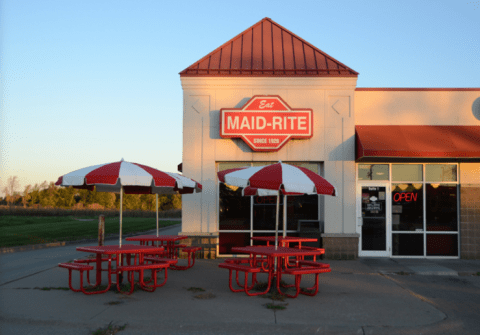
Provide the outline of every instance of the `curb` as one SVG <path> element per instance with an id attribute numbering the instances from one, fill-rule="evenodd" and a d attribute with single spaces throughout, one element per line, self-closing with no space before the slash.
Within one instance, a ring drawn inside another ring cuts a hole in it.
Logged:
<path id="1" fill-rule="evenodd" d="M 479 272 L 471 271 L 458 271 L 458 276 L 478 276 L 477 273 Z"/>
<path id="2" fill-rule="evenodd" d="M 15 247 L 0 248 L 0 254 L 13 253 L 15 252 L 26 251 L 41 249 L 53 247 L 60 247 L 77 244 L 81 244 L 94 242 L 98 242 L 98 239 L 82 239 L 84 240 L 64 241 L 41 244 L 27 245 Z M 138 232 L 126 234 L 122 234 L 122 237 L 130 237 L 135 236 L 141 234 L 147 234 L 156 233 L 156 229 L 143 232 Z M 105 241 L 118 239 L 120 234 L 112 234 L 105 237 Z M 159 227 L 159 231 L 165 230 L 181 225 L 180 224 L 176 224 L 164 227 Z"/>

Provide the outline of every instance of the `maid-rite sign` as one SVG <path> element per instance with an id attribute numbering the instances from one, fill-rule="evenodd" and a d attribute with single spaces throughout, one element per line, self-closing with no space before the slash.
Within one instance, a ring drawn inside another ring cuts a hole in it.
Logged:
<path id="1" fill-rule="evenodd" d="M 286 102 L 278 96 L 254 96 L 241 108 L 224 108 L 220 109 L 220 136 L 223 138 L 242 138 L 250 147 L 253 151 L 277 151 L 287 143 L 292 138 L 297 138 L 304 139 L 313 137 L 313 114 L 312 109 L 291 109 Z"/>

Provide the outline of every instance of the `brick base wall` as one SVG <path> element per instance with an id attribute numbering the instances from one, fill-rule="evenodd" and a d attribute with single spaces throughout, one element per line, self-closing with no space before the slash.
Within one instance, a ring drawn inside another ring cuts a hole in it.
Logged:
<path id="1" fill-rule="evenodd" d="M 322 239 L 323 247 L 325 250 L 325 255 L 322 255 L 321 259 L 344 260 L 352 260 L 358 258 L 358 245 L 359 237 L 338 237 L 324 236 Z M 180 241 L 180 243 L 189 246 L 198 246 L 203 249 L 196 253 L 196 259 L 216 259 L 216 249 L 218 241 L 218 236 L 211 237 L 197 236 L 189 236 L 188 238 Z M 180 258 L 187 259 L 188 254 L 184 252 L 180 251 Z"/>
<path id="2" fill-rule="evenodd" d="M 460 257 L 463 259 L 480 259 L 480 184 L 463 184 L 460 188 Z"/>
<path id="3" fill-rule="evenodd" d="M 340 237 L 322 236 L 323 243 L 323 247 L 325 251 L 324 259 L 341 260 L 353 260 L 358 258 L 358 249 L 359 237 Z"/>
<path id="4" fill-rule="evenodd" d="M 188 238 L 179 241 L 180 244 L 184 244 L 188 246 L 197 246 L 202 247 L 202 250 L 196 252 L 196 259 L 216 259 L 216 248 L 218 241 L 218 236 L 207 236 L 209 237 L 201 236 L 189 236 Z M 182 258 L 187 258 L 188 254 L 180 250 L 179 257 Z"/>

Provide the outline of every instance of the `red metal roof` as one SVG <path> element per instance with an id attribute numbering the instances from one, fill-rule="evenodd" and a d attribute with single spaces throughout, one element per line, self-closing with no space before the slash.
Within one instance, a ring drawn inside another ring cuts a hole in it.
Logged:
<path id="1" fill-rule="evenodd" d="M 356 126 L 356 157 L 357 161 L 363 161 L 394 158 L 416 158 L 467 159 L 480 158 L 480 126 L 432 126 L 424 125 L 420 126 L 412 125 L 389 125 L 385 126 L 379 125 L 374 126 Z"/>
<path id="2" fill-rule="evenodd" d="M 358 73 L 325 53 L 286 29 L 269 18 L 265 18 L 221 46 L 181 72 L 180 77 L 193 76 L 273 76 L 288 77 L 295 76 L 304 77 L 323 77 L 327 76 L 346 77 L 357 77 Z"/>

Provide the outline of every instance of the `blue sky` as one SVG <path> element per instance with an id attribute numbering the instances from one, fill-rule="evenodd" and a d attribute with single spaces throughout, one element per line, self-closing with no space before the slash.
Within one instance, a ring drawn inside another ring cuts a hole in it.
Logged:
<path id="1" fill-rule="evenodd" d="M 199 1 L 43 0 L 39 1 L 3 0 L 0 7 L 1 49 L 0 172 L 1 190 L 9 176 L 18 176 L 22 191 L 27 184 L 56 181 L 59 176 L 80 168 L 124 159 L 174 173 L 182 158 L 182 90 L 178 73 L 236 35 L 265 17 L 270 18 L 359 73 L 357 87 L 480 87 L 480 1 L 463 0 L 399 1 L 280 1 Z"/>

